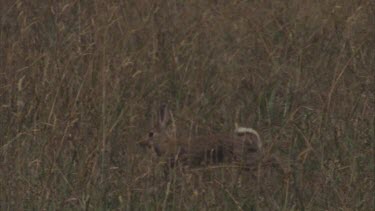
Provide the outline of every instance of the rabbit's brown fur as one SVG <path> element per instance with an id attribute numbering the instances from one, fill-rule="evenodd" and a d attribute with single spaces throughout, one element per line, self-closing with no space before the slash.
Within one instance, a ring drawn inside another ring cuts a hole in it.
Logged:
<path id="1" fill-rule="evenodd" d="M 151 149 L 158 155 L 166 158 L 169 165 L 173 167 L 175 165 L 176 161 L 185 165 L 194 166 L 206 165 L 210 164 L 226 162 L 234 162 L 240 164 L 245 167 L 252 165 L 258 160 L 261 154 L 262 146 L 261 141 L 257 132 L 250 128 L 239 128 L 236 130 L 234 135 L 218 134 L 209 135 L 190 138 L 175 137 L 169 128 L 166 127 L 170 115 L 166 105 L 161 105 L 159 112 L 159 121 L 155 128 L 149 132 L 145 138 L 138 143 L 142 146 Z"/>

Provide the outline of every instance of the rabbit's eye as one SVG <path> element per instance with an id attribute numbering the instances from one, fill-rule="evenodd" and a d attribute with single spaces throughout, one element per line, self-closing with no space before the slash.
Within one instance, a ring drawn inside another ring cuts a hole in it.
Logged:
<path id="1" fill-rule="evenodd" d="M 153 132 L 149 132 L 148 136 L 151 137 L 153 137 L 154 133 Z"/>

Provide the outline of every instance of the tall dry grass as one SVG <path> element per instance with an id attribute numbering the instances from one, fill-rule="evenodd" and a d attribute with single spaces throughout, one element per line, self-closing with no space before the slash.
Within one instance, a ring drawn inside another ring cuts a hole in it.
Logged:
<path id="1" fill-rule="evenodd" d="M 130 210 L 371 210 L 375 205 L 374 176 L 375 44 L 375 9 L 372 0 L 292 1 L 197 1 L 152 1 L 148 0 L 110 1 L 3 1 L 0 6 L 0 210 L 109 209 Z M 279 155 L 291 171 L 288 176 L 276 169 L 260 167 L 255 174 L 224 168 L 178 169 L 166 180 L 162 175 L 159 160 L 137 148 L 135 144 L 146 132 L 159 104 L 166 101 L 172 108 L 178 131 L 192 135 L 234 131 L 234 123 L 257 128 L 265 142 L 266 153 Z"/>

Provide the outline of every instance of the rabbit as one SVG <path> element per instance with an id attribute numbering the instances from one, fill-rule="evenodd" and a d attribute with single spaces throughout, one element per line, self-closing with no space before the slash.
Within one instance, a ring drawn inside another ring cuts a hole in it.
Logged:
<path id="1" fill-rule="evenodd" d="M 155 152 L 157 156 L 166 158 L 167 163 L 170 167 L 174 167 L 178 163 L 192 167 L 206 165 L 228 162 L 241 164 L 245 168 L 257 162 L 262 152 L 262 143 L 259 135 L 254 129 L 242 127 L 234 129 L 234 135 L 222 134 L 214 134 L 189 138 L 183 137 L 176 137 L 171 128 L 167 128 L 167 124 L 171 115 L 166 105 L 161 105 L 158 114 L 158 121 L 155 127 L 149 131 L 145 138 L 138 142 L 141 147 L 150 149 Z"/>

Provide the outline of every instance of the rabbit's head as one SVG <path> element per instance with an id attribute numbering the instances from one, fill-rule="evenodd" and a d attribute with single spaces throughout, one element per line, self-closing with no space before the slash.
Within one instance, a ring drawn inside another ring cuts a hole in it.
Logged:
<path id="1" fill-rule="evenodd" d="M 137 143 L 142 147 L 148 149 L 152 149 L 159 156 L 163 155 L 165 151 L 165 149 L 164 148 L 168 138 L 170 136 L 166 127 L 169 120 L 169 112 L 167 106 L 164 104 L 160 106 L 158 114 L 158 120 L 156 124 L 151 130 L 149 130 L 148 134 L 140 141 Z"/>

